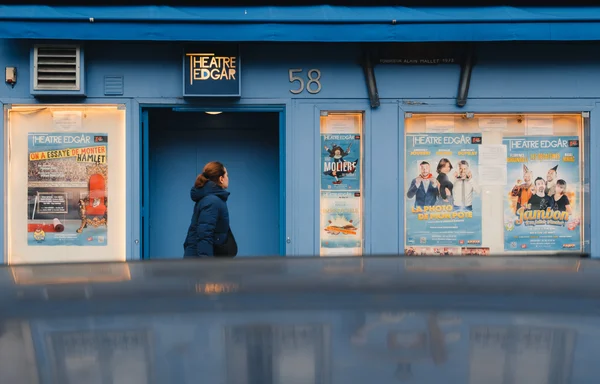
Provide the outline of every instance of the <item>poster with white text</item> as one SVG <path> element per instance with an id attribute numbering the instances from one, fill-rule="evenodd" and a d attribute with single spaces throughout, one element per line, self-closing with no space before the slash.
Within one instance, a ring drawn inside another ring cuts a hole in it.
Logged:
<path id="1" fill-rule="evenodd" d="M 520 136 L 518 137 L 507 137 L 503 140 L 507 147 L 507 176 L 509 182 L 505 190 L 504 229 L 504 250 L 509 251 L 522 251 L 526 252 L 545 251 L 580 251 L 582 246 L 581 241 L 581 215 L 582 211 L 580 159 L 580 141 L 578 136 Z"/>
<path id="2" fill-rule="evenodd" d="M 321 134 L 321 190 L 341 190 L 360 191 L 360 175 L 361 171 L 359 162 L 361 149 L 360 140 L 361 138 L 359 134 L 345 133 Z"/>
<path id="3" fill-rule="evenodd" d="M 28 246 L 107 246 L 107 213 L 108 207 L 107 194 L 108 182 L 107 155 L 108 135 L 103 133 L 53 133 L 42 132 L 28 134 L 28 190 L 27 228 Z"/>
<path id="4" fill-rule="evenodd" d="M 406 247 L 473 246 L 480 246 L 482 239 L 482 215 L 478 168 L 478 156 L 481 139 L 480 134 L 454 133 L 433 134 L 406 134 L 405 186 L 404 195 L 405 217 L 405 233 Z"/>

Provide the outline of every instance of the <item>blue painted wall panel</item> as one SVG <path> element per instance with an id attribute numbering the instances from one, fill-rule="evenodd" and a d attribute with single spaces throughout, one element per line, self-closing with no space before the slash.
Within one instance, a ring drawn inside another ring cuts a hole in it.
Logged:
<path id="1" fill-rule="evenodd" d="M 293 192 L 293 235 L 291 240 L 294 245 L 294 255 L 313 255 L 318 248 L 318 240 L 315 235 L 318 218 L 316 214 L 318 207 L 317 193 L 319 186 L 316 182 L 315 171 L 319 169 L 317 147 L 318 127 L 315 127 L 315 105 L 296 102 L 293 106 L 292 116 L 293 120 L 292 137 L 293 147 L 287 152 L 292 159 L 292 169 L 287 171 L 288 177 L 292 177 Z"/>
<path id="2" fill-rule="evenodd" d="M 500 45 L 483 46 L 479 51 L 477 62 L 474 68 L 469 97 L 474 98 L 562 98 L 597 97 L 600 86 L 600 55 L 594 53 L 599 45 L 554 45 Z M 362 70 L 358 63 L 360 48 L 352 44 L 324 45 L 304 44 L 250 44 L 242 46 L 242 98 L 367 98 L 367 93 Z M 88 97 L 104 97 L 104 76 L 124 75 L 124 97 L 145 98 L 181 98 L 182 77 L 181 58 L 183 46 L 178 43 L 86 42 L 86 54 Z M 376 70 L 380 98 L 452 98 L 456 96 L 459 74 L 459 65 L 417 66 L 377 65 Z M 7 86 L 0 88 L 0 98 L 29 98 L 29 42 L 0 40 L 0 65 L 18 67 L 18 82 L 14 89 Z M 301 75 L 307 82 L 307 71 L 313 68 L 321 70 L 323 88 L 317 96 L 305 92 L 293 96 L 288 90 L 298 88 L 297 83 L 289 83 L 288 69 L 303 68 Z"/>
<path id="3" fill-rule="evenodd" d="M 375 70 L 376 77 L 380 98 L 400 98 L 404 99 L 429 98 L 451 98 L 456 97 L 460 70 L 458 65 L 431 66 L 408 66 L 386 65 L 378 65 Z"/>
<path id="4" fill-rule="evenodd" d="M 313 170 L 318 169 L 316 153 L 318 133 L 317 105 L 335 102 L 342 110 L 358 103 L 368 109 L 367 90 L 362 70 L 358 63 L 360 46 L 356 44 L 245 44 L 241 45 L 242 65 L 242 98 L 236 101 L 186 100 L 182 98 L 182 45 L 178 43 L 86 42 L 86 77 L 88 98 L 109 102 L 130 98 L 134 106 L 151 103 L 201 105 L 273 104 L 286 105 L 287 179 L 286 196 L 288 200 L 286 237 L 291 237 L 286 252 L 295 255 L 309 255 L 318 251 L 317 223 L 318 219 L 317 181 Z M 367 249 L 372 254 L 399 252 L 398 232 L 403 234 L 403 210 L 398 197 L 400 190 L 398 178 L 402 179 L 402 111 L 456 112 L 465 110 L 482 111 L 529 111 L 592 110 L 600 98 L 600 44 L 530 44 L 488 45 L 480 47 L 472 78 L 467 107 L 459 110 L 454 104 L 460 71 L 458 65 L 424 66 L 379 65 L 375 69 L 382 107 L 372 111 L 364 131 L 369 133 L 366 164 L 371 187 L 366 205 Z M 29 95 L 29 52 L 32 42 L 0 40 L 0 67 L 18 66 L 18 84 L 14 87 L 0 85 L 0 103 L 38 102 Z M 298 75 L 303 77 L 306 86 L 308 69 L 321 70 L 322 91 L 314 96 L 305 91 L 295 96 L 289 91 L 299 84 L 289 82 L 288 69 L 304 69 Z M 104 76 L 124 76 L 124 95 L 118 99 L 104 96 Z M 134 130 L 140 123 L 139 111 L 129 110 L 128 121 Z M 129 171 L 133 178 L 138 178 L 139 162 L 134 155 Z M 132 219 L 130 239 L 139 239 L 139 223 Z M 133 182 L 132 200 L 137 205 L 139 192 Z M 133 140 L 127 150 L 136 151 L 140 144 Z M 592 167 L 592 186 L 598 174 Z M 592 205 L 592 217 L 599 210 Z M 136 246 L 132 248 L 130 258 L 136 252 Z"/>
<path id="5" fill-rule="evenodd" d="M 398 219 L 400 212 L 401 193 L 399 189 L 398 177 L 400 169 L 400 163 L 397 158 L 399 152 L 398 106 L 394 103 L 387 103 L 371 113 L 370 144 L 366 150 L 367 158 L 365 159 L 367 172 L 370 173 L 371 187 L 365 196 L 367 200 L 365 209 L 370 212 L 370 221 L 367 226 L 366 230 L 369 234 L 371 239 L 370 254 L 393 254 L 399 252 L 397 237 L 391 234 L 399 233 L 399 226 Z"/>

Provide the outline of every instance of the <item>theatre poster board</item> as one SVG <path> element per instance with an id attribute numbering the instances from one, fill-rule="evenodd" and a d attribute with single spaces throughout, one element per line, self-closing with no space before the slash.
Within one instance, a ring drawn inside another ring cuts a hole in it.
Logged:
<path id="1" fill-rule="evenodd" d="M 364 248 L 363 191 L 363 114 L 355 112 L 322 112 L 320 119 L 320 159 L 319 163 L 320 185 L 320 215 L 319 230 L 320 256 L 361 256 Z"/>
<path id="2" fill-rule="evenodd" d="M 6 231 L 8 263 L 13 264 L 125 260 L 125 190 L 126 171 L 125 162 L 125 109 L 120 106 L 78 105 L 13 105 L 7 111 L 6 163 L 7 167 L 7 200 Z"/>
<path id="3" fill-rule="evenodd" d="M 476 114 L 468 118 L 463 114 L 413 114 L 405 118 L 404 189 L 404 253 L 409 256 L 428 255 L 444 256 L 583 254 L 589 247 L 589 233 L 585 232 L 587 216 L 589 181 L 587 165 L 585 119 L 582 113 L 565 114 Z"/>

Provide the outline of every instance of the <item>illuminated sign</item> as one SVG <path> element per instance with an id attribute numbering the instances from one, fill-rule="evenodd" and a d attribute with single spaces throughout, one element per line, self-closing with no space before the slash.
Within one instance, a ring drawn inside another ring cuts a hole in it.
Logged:
<path id="1" fill-rule="evenodd" d="M 239 50 L 238 46 L 214 46 L 210 47 L 204 46 L 200 47 L 188 48 L 185 52 L 183 59 L 183 95 L 187 97 L 237 97 L 241 96 L 241 83 L 240 79 L 241 73 Z"/>

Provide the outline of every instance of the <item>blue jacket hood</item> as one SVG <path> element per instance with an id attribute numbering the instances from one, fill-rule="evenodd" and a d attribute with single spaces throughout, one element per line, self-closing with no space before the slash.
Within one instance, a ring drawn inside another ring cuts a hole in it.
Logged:
<path id="1" fill-rule="evenodd" d="M 218 197 L 222 200 L 226 202 L 230 193 L 212 181 L 208 181 L 203 187 L 198 188 L 192 187 L 190 194 L 191 199 L 195 202 L 199 201 L 203 198 L 209 195 L 214 195 Z"/>

